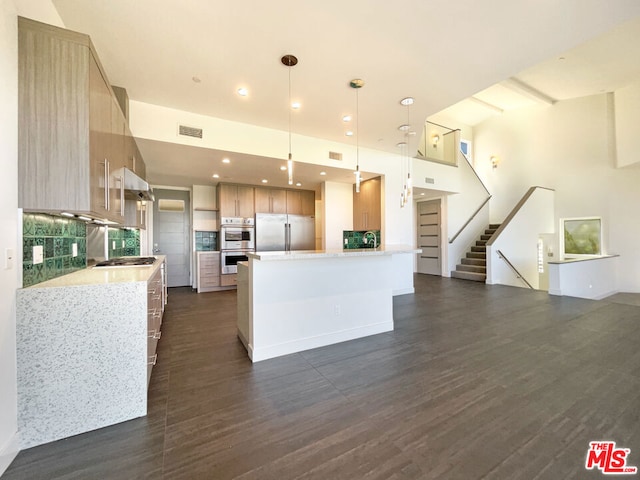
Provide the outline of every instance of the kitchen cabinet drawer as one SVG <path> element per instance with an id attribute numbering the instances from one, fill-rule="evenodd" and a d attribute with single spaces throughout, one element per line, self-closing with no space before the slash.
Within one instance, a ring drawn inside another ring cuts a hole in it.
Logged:
<path id="1" fill-rule="evenodd" d="M 208 292 L 213 290 L 220 286 L 220 252 L 198 252 L 197 257 L 197 289 L 198 293 Z"/>
<path id="2" fill-rule="evenodd" d="M 237 285 L 237 274 L 224 274 L 226 275 L 221 275 L 221 286 L 233 286 Z"/>

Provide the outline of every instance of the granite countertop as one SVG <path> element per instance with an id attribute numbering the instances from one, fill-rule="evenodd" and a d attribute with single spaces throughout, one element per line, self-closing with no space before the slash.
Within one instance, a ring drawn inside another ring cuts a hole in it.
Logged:
<path id="1" fill-rule="evenodd" d="M 385 256 L 397 254 L 413 254 L 420 253 L 422 250 L 406 245 L 383 245 L 376 248 L 354 249 L 343 250 L 339 249 L 315 250 L 290 251 L 288 252 L 282 251 L 262 252 L 248 253 L 247 256 L 251 259 L 265 261 L 296 260 L 329 258 L 352 257 L 379 256 Z"/>
<path id="2" fill-rule="evenodd" d="M 165 259 L 165 255 L 154 255 L 157 259 L 152 265 L 144 266 L 95 267 L 91 267 L 27 287 L 27 289 L 64 287 L 72 286 L 108 284 L 120 283 L 141 282 L 147 282 L 158 270 Z"/>

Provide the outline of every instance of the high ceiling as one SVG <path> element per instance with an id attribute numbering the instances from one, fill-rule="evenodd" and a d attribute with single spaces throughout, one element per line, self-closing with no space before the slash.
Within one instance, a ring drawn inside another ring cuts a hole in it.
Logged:
<path id="1" fill-rule="evenodd" d="M 344 114 L 354 114 L 356 96 L 348 81 L 361 77 L 367 84 L 359 91 L 359 145 L 395 153 L 403 135 L 397 127 L 406 121 L 406 110 L 398 103 L 401 98 L 412 95 L 416 100 L 410 115 L 417 131 L 426 118 L 473 95 L 493 99 L 482 91 L 513 77 L 557 99 L 576 87 L 555 63 L 559 55 L 640 15 L 640 3 L 636 0 L 508 0 L 443 2 L 434 0 L 401 0 L 394 2 L 379 0 L 287 0 L 230 2 L 218 0 L 108 0 L 52 0 L 67 28 L 90 34 L 112 83 L 126 88 L 131 99 L 225 119 L 281 130 L 288 130 L 288 77 L 291 73 L 292 99 L 301 102 L 301 108 L 293 113 L 293 130 L 298 134 L 352 144 L 344 132 L 355 127 L 341 121 Z M 281 56 L 290 52 L 299 58 L 298 66 L 287 68 L 280 63 Z M 605 62 L 613 49 L 608 45 L 598 53 Z M 590 57 L 576 59 L 582 68 L 591 64 Z M 637 57 L 637 40 L 625 51 Z M 248 88 L 248 95 L 242 98 L 236 91 L 241 87 Z M 573 66 L 574 59 L 567 57 L 564 65 Z M 514 97 L 512 91 L 500 94 Z M 154 173 L 153 159 L 148 167 Z"/>

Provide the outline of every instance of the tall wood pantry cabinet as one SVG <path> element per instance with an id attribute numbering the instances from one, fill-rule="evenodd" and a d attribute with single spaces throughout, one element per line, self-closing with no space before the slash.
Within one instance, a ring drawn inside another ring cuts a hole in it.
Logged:
<path id="1" fill-rule="evenodd" d="M 381 230 L 381 177 L 377 177 L 362 182 L 360 186 L 360 193 L 356 193 L 354 184 L 353 195 L 353 229 L 357 231 L 368 230 Z"/>
<path id="2" fill-rule="evenodd" d="M 19 204 L 24 210 L 57 213 L 64 211 L 124 223 L 124 185 L 121 171 L 125 158 L 125 121 L 94 48 L 88 36 L 20 17 L 18 21 L 19 37 Z"/>

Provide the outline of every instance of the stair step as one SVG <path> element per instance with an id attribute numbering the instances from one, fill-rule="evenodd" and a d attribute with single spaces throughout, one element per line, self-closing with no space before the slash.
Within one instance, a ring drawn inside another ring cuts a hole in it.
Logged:
<path id="1" fill-rule="evenodd" d="M 481 259 L 486 260 L 486 251 L 482 251 L 484 252 L 467 252 L 466 254 L 466 258 Z"/>
<path id="2" fill-rule="evenodd" d="M 496 231 L 496 229 L 487 229 L 484 231 L 484 235 L 492 236 Z"/>
<path id="3" fill-rule="evenodd" d="M 456 267 L 456 271 L 470 272 L 479 273 L 485 275 L 486 275 L 486 266 L 472 265 L 462 264 L 458 264 Z"/>
<path id="4" fill-rule="evenodd" d="M 471 246 L 471 252 L 486 252 L 486 245 L 480 246 L 475 245 L 477 246 Z"/>
<path id="5" fill-rule="evenodd" d="M 461 264 L 466 265 L 486 266 L 486 259 L 474 258 L 462 258 L 461 260 Z"/>
<path id="6" fill-rule="evenodd" d="M 491 229 L 496 230 L 502 225 L 500 224 L 490 224 L 489 227 Z"/>
<path id="7" fill-rule="evenodd" d="M 485 240 L 480 240 L 476 241 L 476 246 L 485 247 L 486 249 L 486 245 L 487 241 Z"/>
<path id="8" fill-rule="evenodd" d="M 484 234 L 482 235 L 481 236 L 481 240 L 486 242 L 487 241 L 491 238 L 492 234 Z"/>
<path id="9" fill-rule="evenodd" d="M 486 275 L 484 274 L 470 272 L 456 271 L 452 271 L 450 275 L 454 278 L 475 281 L 484 283 L 486 280 Z"/>

